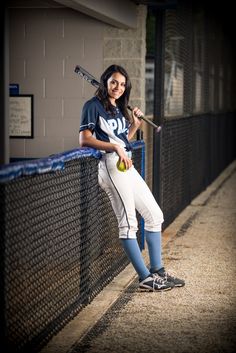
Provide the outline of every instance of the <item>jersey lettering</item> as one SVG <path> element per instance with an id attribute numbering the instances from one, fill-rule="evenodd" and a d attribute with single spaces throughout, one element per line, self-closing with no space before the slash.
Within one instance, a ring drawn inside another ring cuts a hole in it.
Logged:
<path id="1" fill-rule="evenodd" d="M 126 122 L 124 117 L 121 118 L 123 119 L 110 119 L 109 118 L 108 123 L 110 127 L 116 135 L 118 135 L 122 133 L 125 133 L 127 131 Z"/>

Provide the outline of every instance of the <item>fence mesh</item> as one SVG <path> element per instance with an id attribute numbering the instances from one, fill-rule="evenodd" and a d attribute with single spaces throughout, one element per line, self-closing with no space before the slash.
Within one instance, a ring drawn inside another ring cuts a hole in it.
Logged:
<path id="1" fill-rule="evenodd" d="M 235 102 L 234 98 L 235 66 L 235 52 L 232 41 L 233 33 L 226 29 L 223 16 L 227 14 L 227 9 L 220 9 L 203 2 L 192 2 L 181 0 L 175 6 L 159 13 L 164 24 L 163 39 L 165 50 L 162 70 L 164 77 L 164 92 L 157 90 L 156 102 L 164 102 L 163 123 L 163 128 L 160 136 L 154 135 L 154 150 L 157 154 L 154 158 L 153 171 L 153 186 L 154 194 L 164 213 L 165 220 L 164 227 L 168 225 L 191 201 L 196 195 L 206 188 L 235 157 Z M 160 61 L 160 53 L 156 52 L 157 57 Z"/>
<path id="2" fill-rule="evenodd" d="M 226 15 L 224 8 L 222 13 L 215 13 L 214 8 L 209 7 L 207 3 L 197 2 L 196 3 L 179 0 L 176 8 L 166 10 L 165 15 L 165 32 L 164 36 L 165 48 L 165 64 L 163 69 L 165 74 L 164 93 L 164 116 L 168 120 L 173 117 L 186 116 L 211 112 L 223 112 L 235 110 L 233 83 L 235 79 L 235 72 L 234 63 L 235 53 L 232 38 L 233 34 L 224 30 L 225 26 L 223 15 Z"/>
<path id="3" fill-rule="evenodd" d="M 12 352 L 28 352 L 38 351 L 43 345 L 100 292 L 102 288 L 114 278 L 128 263 L 127 259 L 118 239 L 118 230 L 116 218 L 107 195 L 99 186 L 97 180 L 97 167 L 98 161 L 93 156 L 65 162 L 65 170 L 19 178 L 0 185 L 1 214 L 3 221 L 1 225 L 1 258 L 4 258 L 3 270 L 4 296 L 4 311 L 5 323 L 4 327 L 7 351 Z M 141 169 L 142 148 L 136 148 L 133 154 L 133 159 L 137 169 Z M 137 237 L 140 242 L 140 229 Z M 142 220 L 138 216 L 139 224 Z"/>
<path id="4" fill-rule="evenodd" d="M 211 183 L 228 164 L 234 160 L 236 148 L 235 143 L 235 137 L 236 125 L 235 114 L 229 113 L 227 114 L 194 116 L 170 121 L 166 121 L 162 131 L 160 157 L 160 175 L 161 205 L 165 218 L 164 227 L 168 226 L 175 218 L 191 201 L 195 197 Z"/>

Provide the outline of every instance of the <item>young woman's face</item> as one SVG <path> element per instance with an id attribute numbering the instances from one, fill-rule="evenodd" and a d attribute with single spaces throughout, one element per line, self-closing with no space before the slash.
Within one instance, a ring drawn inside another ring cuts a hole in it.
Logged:
<path id="1" fill-rule="evenodd" d="M 121 97 L 125 90 L 126 84 L 126 80 L 125 76 L 124 76 L 118 72 L 116 72 L 112 74 L 112 76 L 108 79 L 107 84 L 108 94 L 110 102 L 114 105 L 115 101 Z"/>

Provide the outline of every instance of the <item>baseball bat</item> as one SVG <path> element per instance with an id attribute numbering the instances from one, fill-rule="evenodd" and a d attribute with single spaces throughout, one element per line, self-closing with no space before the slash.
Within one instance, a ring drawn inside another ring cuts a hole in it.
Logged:
<path id="1" fill-rule="evenodd" d="M 96 78 L 84 69 L 79 65 L 77 65 L 74 70 L 77 74 L 88 82 L 92 85 L 97 88 L 99 87 L 99 83 Z M 143 120 L 151 126 L 157 131 L 155 132 L 160 132 L 161 128 L 161 126 L 158 126 L 154 123 L 143 116 L 138 117 Z M 131 106 L 128 106 L 128 109 L 132 111 L 133 110 Z"/>

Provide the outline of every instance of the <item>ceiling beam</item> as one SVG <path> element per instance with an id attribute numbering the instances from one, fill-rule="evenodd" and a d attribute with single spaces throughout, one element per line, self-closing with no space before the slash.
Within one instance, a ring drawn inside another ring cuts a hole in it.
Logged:
<path id="1" fill-rule="evenodd" d="M 114 26 L 121 28 L 135 28 L 137 25 L 137 17 L 136 19 L 137 11 L 136 12 L 137 6 L 133 1 L 127 0 L 102 0 L 98 1 L 92 0 L 55 0 L 59 3 L 64 5 L 64 6 L 72 8 L 89 16 Z"/>

